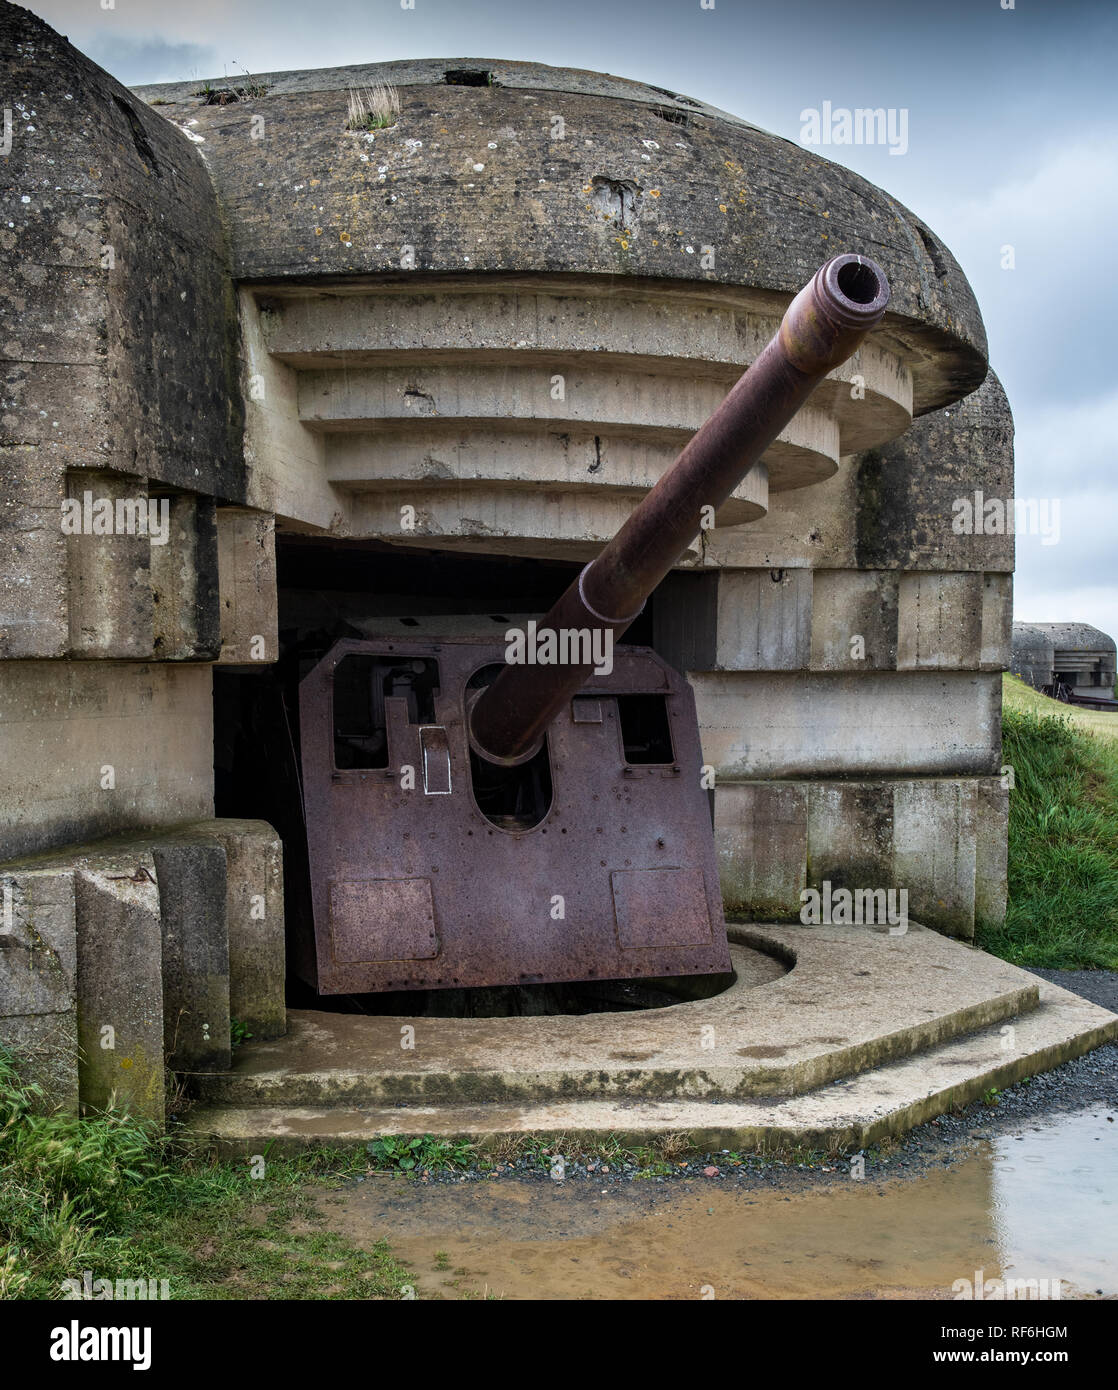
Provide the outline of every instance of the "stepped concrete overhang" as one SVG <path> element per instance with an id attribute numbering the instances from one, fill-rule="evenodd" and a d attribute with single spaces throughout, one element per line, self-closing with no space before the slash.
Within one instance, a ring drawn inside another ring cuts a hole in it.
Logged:
<path id="1" fill-rule="evenodd" d="M 135 92 L 191 134 L 210 168 L 231 233 L 234 277 L 256 282 L 399 274 L 401 245 L 414 246 L 416 271 L 431 273 L 573 272 L 750 287 L 782 298 L 798 291 L 828 255 L 854 248 L 878 260 L 891 282 L 891 320 L 928 359 L 929 371 L 916 396 L 917 415 L 976 389 L 986 372 L 986 338 L 973 292 L 951 254 L 919 219 L 879 189 L 845 168 L 691 98 L 611 75 L 494 59 L 447 58 L 255 75 L 243 97 L 227 105 L 208 103 L 207 89 L 245 86 L 226 78 L 142 87 Z M 398 88 L 402 112 L 395 127 L 364 133 L 346 130 L 348 89 L 387 82 Z M 263 138 L 250 139 L 252 116 L 263 117 Z M 715 248 L 713 267 L 700 266 L 705 245 Z M 484 75 L 483 85 L 461 85 L 461 74 Z"/>
<path id="2" fill-rule="evenodd" d="M 245 448 L 251 505 L 276 512 L 283 527 L 419 545 L 585 560 L 617 530 L 775 331 L 788 301 L 824 259 L 842 250 L 861 251 L 880 262 L 892 284 L 891 312 L 855 357 L 827 379 L 717 513 L 723 533 L 767 514 L 771 495 L 823 482 L 838 473 L 841 458 L 895 441 L 915 417 L 957 401 L 986 377 L 986 340 L 973 294 L 954 260 L 923 223 L 877 188 L 827 160 L 690 98 L 619 78 L 525 63 L 453 58 L 144 87 L 136 93 L 184 133 L 209 169 L 229 233 L 232 274 L 239 283 L 247 387 Z M 387 82 L 398 90 L 401 112 L 391 128 L 348 130 L 349 91 Z M 696 544 L 685 562 L 703 563 L 706 552 Z M 402 508 L 417 518 L 402 537 Z"/>

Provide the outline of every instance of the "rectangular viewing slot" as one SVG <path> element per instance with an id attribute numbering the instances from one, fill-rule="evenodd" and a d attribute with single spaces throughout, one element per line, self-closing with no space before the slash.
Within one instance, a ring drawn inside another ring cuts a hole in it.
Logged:
<path id="1" fill-rule="evenodd" d="M 665 765 L 674 763 L 674 758 L 666 696 L 659 694 L 619 695 L 616 699 L 625 760 L 629 764 Z"/>
<path id="2" fill-rule="evenodd" d="M 434 659 L 373 654 L 369 655 L 353 653 L 343 658 L 335 669 L 333 688 L 334 762 L 337 769 L 383 769 L 390 765 L 384 701 L 389 698 L 403 698 L 407 701 L 408 721 L 412 725 L 433 724 L 435 720 L 435 698 L 439 692 L 438 664 Z"/>

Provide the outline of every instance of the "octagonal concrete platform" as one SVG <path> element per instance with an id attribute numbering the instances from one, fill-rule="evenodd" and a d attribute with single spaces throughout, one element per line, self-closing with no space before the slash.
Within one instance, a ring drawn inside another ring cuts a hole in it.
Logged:
<path id="1" fill-rule="evenodd" d="M 737 980 L 716 997 L 633 1013 L 497 1019 L 385 1018 L 293 1010 L 285 1039 L 243 1047 L 231 1072 L 193 1077 L 202 1104 L 189 1115 L 188 1128 L 230 1150 L 365 1141 L 382 1133 L 431 1133 L 487 1141 L 508 1135 L 561 1132 L 574 1137 L 612 1132 L 646 1140 L 656 1134 L 688 1130 L 699 1145 L 757 1148 L 801 1143 L 830 1148 L 875 1141 L 1118 1037 L 1118 1017 L 973 948 L 912 924 L 902 936 L 863 927 L 730 926 Z"/>

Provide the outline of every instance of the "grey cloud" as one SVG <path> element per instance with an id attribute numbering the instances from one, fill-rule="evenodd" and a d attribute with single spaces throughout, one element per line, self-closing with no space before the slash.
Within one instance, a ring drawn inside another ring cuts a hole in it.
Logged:
<path id="1" fill-rule="evenodd" d="M 212 46 L 186 42 L 169 42 L 157 36 L 120 35 L 102 30 L 80 45 L 85 53 L 125 85 L 134 85 L 187 79 L 195 75 L 202 77 L 213 73 L 218 67 L 216 51 Z"/>

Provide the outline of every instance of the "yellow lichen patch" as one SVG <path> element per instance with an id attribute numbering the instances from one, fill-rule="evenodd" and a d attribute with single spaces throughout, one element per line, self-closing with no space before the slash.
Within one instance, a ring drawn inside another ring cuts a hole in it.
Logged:
<path id="1" fill-rule="evenodd" d="M 719 204 L 719 209 L 721 213 L 726 214 L 728 210 L 726 204 Z"/>
<path id="2" fill-rule="evenodd" d="M 315 226 L 315 236 L 322 236 L 323 229 L 319 226 Z"/>
<path id="3" fill-rule="evenodd" d="M 339 235 L 339 241 L 347 245 L 351 244 L 351 238 L 348 232 L 343 231 Z"/>
<path id="4" fill-rule="evenodd" d="M 661 194 L 661 192 L 658 188 L 649 190 L 650 196 L 658 198 Z"/>

